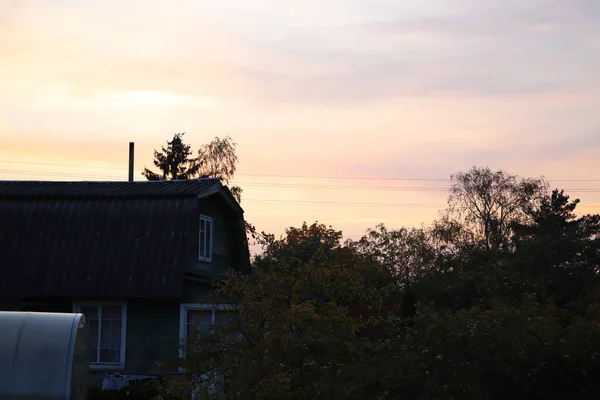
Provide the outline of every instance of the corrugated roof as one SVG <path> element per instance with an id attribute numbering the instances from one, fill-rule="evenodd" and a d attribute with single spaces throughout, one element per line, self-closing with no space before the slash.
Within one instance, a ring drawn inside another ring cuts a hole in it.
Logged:
<path id="1" fill-rule="evenodd" d="M 223 192 L 223 187 L 217 178 L 185 181 L 149 182 L 46 182 L 0 181 L 0 298 L 51 297 L 112 298 L 175 298 L 180 296 L 184 273 L 191 243 L 188 238 L 194 227 L 199 198 Z"/>
<path id="2" fill-rule="evenodd" d="M 216 193 L 222 186 L 220 180 L 216 178 L 173 181 L 160 181 L 108 182 L 86 181 L 69 182 L 53 181 L 0 181 L 0 198 L 31 197 L 165 197 L 208 194 L 208 192 Z"/>

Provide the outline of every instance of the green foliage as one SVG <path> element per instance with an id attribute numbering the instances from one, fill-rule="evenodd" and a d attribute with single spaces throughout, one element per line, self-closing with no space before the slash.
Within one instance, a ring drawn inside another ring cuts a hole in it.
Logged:
<path id="1" fill-rule="evenodd" d="M 342 232 L 318 223 L 288 229 L 281 240 L 248 226 L 248 230 L 264 247 L 264 253 L 254 259 L 252 275 L 234 274 L 218 288 L 215 301 L 229 300 L 236 312 L 228 325 L 215 327 L 215 332 L 186 347 L 187 390 L 196 386 L 202 399 L 214 397 L 209 379 L 198 380 L 207 370 L 221 373 L 223 396 L 228 399 L 416 399 L 597 398 L 600 394 L 600 382 L 595 378 L 600 372 L 600 215 L 576 216 L 577 200 L 572 201 L 559 189 L 548 194 L 545 182 L 477 168 L 465 174 L 456 174 L 448 209 L 430 229 L 390 229 L 380 224 L 358 241 L 341 242 Z"/>
<path id="2" fill-rule="evenodd" d="M 400 282 L 406 287 L 432 268 L 436 260 L 436 254 L 435 250 L 428 241 L 427 234 L 423 229 L 413 229 L 402 228 L 395 230 L 389 230 L 383 223 L 373 229 L 369 229 L 364 237 L 354 244 L 351 240 L 347 244 L 354 247 L 359 252 L 370 257 L 388 269 L 393 275 L 397 276 Z"/>
<path id="3" fill-rule="evenodd" d="M 278 240 L 271 238 L 264 254 L 256 260 L 252 276 L 234 274 L 219 288 L 218 295 L 229 299 L 236 308 L 235 316 L 226 329 L 216 329 L 213 335 L 206 336 L 193 348 L 187 347 L 186 367 L 191 371 L 207 371 L 215 368 L 226 372 L 225 389 L 229 398 L 287 398 L 310 399 L 319 398 L 331 392 L 333 383 L 345 369 L 355 365 L 363 355 L 362 350 L 368 343 L 365 338 L 376 333 L 378 314 L 382 307 L 386 286 L 392 278 L 386 269 L 371 266 L 368 259 L 340 244 L 341 233 L 319 224 L 305 225 L 298 229 L 290 227 L 285 238 Z M 209 397 L 209 385 L 205 385 L 204 394 Z"/>
<path id="4" fill-rule="evenodd" d="M 162 379 L 149 379 L 147 380 L 133 382 L 129 385 L 119 390 L 110 390 L 104 391 L 97 385 L 91 386 L 88 391 L 86 399 L 91 400 L 175 400 L 181 398 L 167 395 L 164 391 L 164 383 Z"/>

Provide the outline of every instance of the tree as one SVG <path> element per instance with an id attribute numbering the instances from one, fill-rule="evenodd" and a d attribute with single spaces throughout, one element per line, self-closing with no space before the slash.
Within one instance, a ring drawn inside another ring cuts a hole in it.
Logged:
<path id="1" fill-rule="evenodd" d="M 545 300 L 549 297 L 560 305 L 579 302 L 583 296 L 599 284 L 600 248 L 600 215 L 585 215 L 578 218 L 574 212 L 580 200 L 569 201 L 569 196 L 556 189 L 542 199 L 540 207 L 530 212 L 531 224 L 515 224 L 516 243 L 515 262 L 527 268 L 525 272 L 530 276 L 531 285 Z"/>
<path id="2" fill-rule="evenodd" d="M 473 247 L 485 250 L 498 250 L 507 249 L 511 242 L 513 224 L 526 222 L 532 209 L 536 206 L 547 189 L 547 182 L 542 178 L 522 178 L 516 175 L 509 174 L 501 170 L 494 172 L 488 168 L 474 167 L 467 172 L 461 172 L 451 176 L 451 184 L 447 210 L 443 214 L 441 220 L 437 221 L 434 231 L 438 237 L 442 239 L 450 245 L 461 247 Z"/>
<path id="3" fill-rule="evenodd" d="M 220 327 L 192 347 L 187 347 L 185 366 L 190 380 L 209 370 L 224 371 L 226 377 L 224 385 L 227 398 L 236 399 L 259 398 L 267 399 L 364 398 L 365 393 L 348 383 L 359 370 L 364 381 L 370 372 L 362 367 L 369 356 L 370 337 L 377 337 L 384 290 L 389 284 L 389 275 L 386 270 L 372 265 L 370 260 L 340 243 L 341 233 L 323 225 L 315 223 L 297 228 L 289 228 L 284 238 L 277 240 L 270 236 L 264 255 L 256 259 L 252 276 L 245 276 L 234 273 L 218 288 L 217 298 L 226 298 L 234 305 L 235 315 L 226 328 Z M 201 395 L 210 398 L 210 385 L 207 381 L 200 389 Z"/>
<path id="4" fill-rule="evenodd" d="M 319 223 L 288 229 L 281 239 L 251 230 L 264 245 L 264 253 L 254 259 L 252 276 L 233 274 L 217 289 L 216 298 L 229 299 L 235 313 L 227 326 L 216 326 L 214 333 L 187 347 L 185 365 L 189 385 L 195 385 L 207 370 L 223 373 L 226 399 L 258 398 L 291 399 L 335 398 L 414 399 L 597 398 L 600 394 L 600 305 L 600 215 L 576 216 L 577 199 L 573 201 L 561 191 L 545 192 L 546 184 L 542 179 L 527 179 L 487 169 L 476 169 L 454 176 L 449 209 L 443 221 L 430 232 L 423 229 L 387 229 L 383 224 L 367 231 L 362 240 L 341 242 L 342 233 Z M 202 380 L 200 398 L 210 398 L 210 381 Z M 446 251 L 439 243 L 445 243 L 453 252 Z"/>
<path id="5" fill-rule="evenodd" d="M 238 159 L 236 152 L 236 148 L 237 144 L 228 136 L 222 139 L 216 137 L 210 142 L 201 146 L 198 152 L 197 162 L 199 165 L 199 175 L 204 178 L 219 177 L 227 184 L 235 175 Z"/>
<path id="6" fill-rule="evenodd" d="M 159 174 L 145 167 L 142 173 L 148 180 L 182 180 L 194 178 L 198 175 L 200 167 L 196 159 L 191 157 L 192 153 L 191 146 L 183 142 L 183 135 L 186 133 L 175 133 L 171 141 L 167 141 L 167 148 L 163 146 L 161 151 L 154 151 L 154 165 L 160 170 Z"/>
<path id="7" fill-rule="evenodd" d="M 435 261 L 436 254 L 429 242 L 426 233 L 423 229 L 411 228 L 402 228 L 390 230 L 383 224 L 379 224 L 374 228 L 368 229 L 366 234 L 357 242 L 348 242 L 348 246 L 353 244 L 360 253 L 372 256 L 398 278 L 400 284 L 404 287 L 408 287 L 421 275 L 426 272 Z"/>
<path id="8" fill-rule="evenodd" d="M 233 142 L 231 137 L 227 136 L 222 139 L 216 137 L 209 143 L 202 146 L 198 151 L 198 157 L 197 161 L 199 165 L 199 173 L 201 177 L 220 177 L 227 185 L 234 176 L 236 171 L 238 159 L 236 152 L 237 143 Z M 232 186 L 230 190 L 238 202 L 241 202 L 242 189 L 238 186 Z"/>
<path id="9" fill-rule="evenodd" d="M 228 136 L 222 139 L 216 137 L 210 142 L 201 146 L 197 153 L 197 157 L 193 159 L 191 146 L 183 142 L 183 132 L 174 135 L 172 140 L 167 142 L 167 148 L 163 146 L 161 152 L 154 150 L 154 164 L 161 172 L 157 173 L 145 168 L 142 174 L 149 180 L 179 180 L 197 178 L 219 178 L 227 185 L 233 177 L 237 167 L 238 158 L 236 154 L 236 143 Z M 239 186 L 234 186 L 229 189 L 238 202 L 240 202 L 242 190 Z"/>
<path id="10" fill-rule="evenodd" d="M 425 274 L 430 273 L 437 259 L 437 253 L 429 241 L 426 232 L 422 229 L 413 228 L 409 229 L 405 228 L 390 230 L 383 224 L 379 224 L 373 229 L 368 229 L 366 234 L 357 242 L 348 241 L 346 245 L 354 247 L 358 253 L 371 258 L 388 271 L 395 278 L 395 282 L 403 292 L 401 310 L 403 318 L 412 319 L 416 312 L 416 300 L 413 285 Z"/>

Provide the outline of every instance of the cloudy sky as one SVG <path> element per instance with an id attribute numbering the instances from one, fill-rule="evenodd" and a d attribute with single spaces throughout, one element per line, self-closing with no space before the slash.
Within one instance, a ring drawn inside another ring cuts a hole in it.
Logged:
<path id="1" fill-rule="evenodd" d="M 300 0 L 0 0 L 0 179 L 105 180 L 126 178 L 128 141 L 136 141 L 136 179 L 143 179 L 138 171 L 152 162 L 152 152 L 176 132 L 186 132 L 186 140 L 196 147 L 214 137 L 229 135 L 237 142 L 240 161 L 236 183 L 244 188 L 242 204 L 249 220 L 262 229 L 280 234 L 285 227 L 318 220 L 343 230 L 347 237 L 358 237 L 366 228 L 382 221 L 393 227 L 431 222 L 445 202 L 449 175 L 478 164 L 529 176 L 543 175 L 582 200 L 585 210 L 600 212 L 600 165 L 600 2 L 593 0 Z"/>

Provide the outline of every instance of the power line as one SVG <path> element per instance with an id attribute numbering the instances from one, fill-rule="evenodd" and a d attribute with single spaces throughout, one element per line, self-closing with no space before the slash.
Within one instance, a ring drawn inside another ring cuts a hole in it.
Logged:
<path id="1" fill-rule="evenodd" d="M 398 181 L 423 181 L 446 182 L 450 182 L 450 178 L 408 178 L 386 177 L 361 177 L 339 176 L 290 175 L 276 174 L 246 174 L 240 173 L 235 176 L 245 176 L 268 177 L 287 178 L 310 179 L 325 179 L 348 180 L 365 180 Z M 548 179 L 548 181 L 555 182 L 600 182 L 600 179 Z"/>
<path id="2" fill-rule="evenodd" d="M 279 178 L 309 179 L 319 179 L 352 180 L 368 180 L 391 181 L 421 181 L 444 182 L 448 182 L 451 180 L 447 178 L 408 178 L 386 177 L 361 177 L 339 176 L 326 176 L 294 175 L 272 174 L 245 174 L 241 173 L 235 175 L 240 176 L 266 177 Z"/>
<path id="3" fill-rule="evenodd" d="M 103 175 L 85 174 L 71 173 L 51 172 L 41 171 L 43 172 L 29 171 L 12 170 L 4 169 L 0 169 L 0 173 L 14 174 L 19 175 L 39 175 L 43 176 L 64 177 L 83 177 L 101 179 L 126 180 L 126 177 L 122 177 Z"/>
<path id="4" fill-rule="evenodd" d="M 92 165 L 62 164 L 52 163 L 30 162 L 21 161 L 7 160 L 0 160 L 0 163 L 12 163 L 16 164 L 37 165 L 51 166 L 68 167 L 84 168 L 99 169 L 109 169 L 116 170 L 127 171 L 127 168 L 116 167 L 102 166 Z"/>
<path id="5" fill-rule="evenodd" d="M 338 190 L 389 191 L 414 192 L 448 192 L 449 188 L 445 187 L 434 187 L 430 188 L 426 187 L 385 186 L 365 186 L 321 185 L 299 184 L 284 184 L 256 182 L 239 182 L 240 185 L 247 186 L 281 188 L 306 189 L 334 189 Z M 49 172 L 40 172 L 0 169 L 0 173 L 7 173 L 15 175 L 37 175 L 53 177 L 77 177 L 82 178 L 105 179 L 121 181 L 127 180 L 122 176 L 115 176 L 88 174 Z M 600 193 L 600 188 L 564 188 L 568 191 L 583 193 Z"/>
<path id="6" fill-rule="evenodd" d="M 429 208 L 442 209 L 448 206 L 447 205 L 443 205 L 419 203 L 386 203 L 364 202 L 349 202 L 329 201 L 331 202 L 323 201 L 308 201 L 280 200 L 258 199 L 253 199 L 242 199 L 242 204 L 251 203 L 280 204 L 312 205 L 348 206 L 365 207 L 372 207 L 376 208 L 381 207 L 404 208 Z M 600 205 L 578 205 L 578 208 L 600 208 Z"/>
<path id="7" fill-rule="evenodd" d="M 243 186 L 281 188 L 312 189 L 358 190 L 377 191 L 402 191 L 425 192 L 448 192 L 449 187 L 422 187 L 400 186 L 376 186 L 354 185 L 313 184 L 283 183 L 253 182 L 246 182 L 242 181 L 237 183 Z M 103 175 L 59 172 L 35 171 L 28 171 L 9 169 L 0 169 L 0 173 L 20 175 L 35 175 L 59 177 L 75 177 L 116 180 L 123 181 L 127 179 L 123 176 Z M 585 193 L 600 193 L 600 188 L 564 188 L 564 190 Z"/>
<path id="8" fill-rule="evenodd" d="M 337 206 L 341 205 L 352 206 L 386 207 L 409 207 L 442 208 L 447 207 L 444 205 L 416 203 L 385 203 L 363 202 L 349 202 L 327 201 L 306 201 L 284 200 L 256 199 L 243 199 L 243 203 L 257 203 L 280 204 L 288 204 L 311 205 L 332 205 Z"/>
<path id="9" fill-rule="evenodd" d="M 327 189 L 361 190 L 393 191 L 401 191 L 446 192 L 450 191 L 450 187 L 418 187 L 396 186 L 366 186 L 328 185 L 302 184 L 271 183 L 256 182 L 237 182 L 242 186 L 274 187 L 293 188 L 304 188 Z M 564 188 L 564 190 L 569 191 L 600 193 L 600 188 Z"/>
<path id="10" fill-rule="evenodd" d="M 303 184 L 266 183 L 260 182 L 236 182 L 242 186 L 271 187 L 291 188 L 306 189 L 331 189 L 354 190 L 361 190 L 394 191 L 398 190 L 405 191 L 440 191 L 447 192 L 450 188 L 436 187 L 429 188 L 427 187 L 416 187 L 394 186 L 362 186 L 357 185 L 353 186 L 341 185 L 325 185 Z"/>
<path id="11" fill-rule="evenodd" d="M 430 208 L 441 209 L 447 206 L 442 204 L 408 203 L 389 203 L 367 202 L 354 202 L 332 201 L 287 200 L 267 199 L 254 199 L 243 199 L 243 203 L 283 204 L 298 205 L 313 205 L 336 206 L 364 207 L 375 208 Z M 7 172 L 14 174 L 37 174 L 47 176 L 80 176 L 102 178 L 108 178 L 105 176 L 84 174 L 71 174 L 27 171 L 9 170 L 4 170 L 0 169 L 0 173 Z M 581 208 L 599 208 L 600 204 L 594 205 L 586 205 L 600 202 L 600 200 L 595 202 L 585 203 L 578 206 Z M 388 187 L 385 189 L 411 190 L 422 189 L 424 188 L 392 188 Z M 433 188 L 436 190 L 447 190 L 442 188 Z M 120 179 L 125 182 L 125 177 Z M 595 192 L 600 192 L 598 188 Z M 116 177 L 110 177 L 114 179 Z M 298 188 L 300 185 L 296 185 Z"/>
<path id="12" fill-rule="evenodd" d="M 421 181 L 444 182 L 448 182 L 451 180 L 447 178 L 413 178 L 409 177 L 405 178 L 393 177 L 369 177 L 347 176 L 327 176 L 305 175 L 268 174 L 248 174 L 238 173 L 237 176 L 269 177 L 280 178 L 309 179 L 326 179 L 349 180 L 364 180 L 397 181 Z M 85 168 L 98 169 L 107 169 L 123 171 L 127 171 L 127 168 L 121 167 L 115 167 L 92 165 L 70 164 L 47 163 L 18 161 L 14 160 L 0 160 L 0 163 L 8 163 L 34 165 L 39 165 L 65 167 Z M 600 182 L 600 179 L 548 179 L 552 182 Z"/>
<path id="13" fill-rule="evenodd" d="M 241 185 L 248 186 L 287 188 L 295 188 L 302 189 L 306 188 L 325 189 L 368 190 L 397 191 L 436 192 L 447 192 L 450 188 L 436 187 L 432 188 L 422 187 L 375 186 L 365 186 L 323 185 L 271 183 L 240 182 Z M 244 199 L 245 203 L 293 204 L 300 205 L 326 205 L 341 206 L 364 207 L 409 207 L 442 208 L 446 205 L 427 204 L 419 203 L 385 203 L 363 202 L 313 201 L 280 200 L 268 199 L 253 199 Z M 19 175 L 36 175 L 56 177 L 81 177 L 124 181 L 127 179 L 122 176 L 116 176 L 85 174 L 72 173 L 24 171 L 18 170 L 0 169 L 0 173 L 7 173 Z M 596 193 L 600 192 L 600 188 L 571 188 L 564 190 L 586 193 Z M 600 199 L 599 201 L 586 202 L 578 207 L 587 207 L 591 208 L 600 207 L 600 205 L 588 205 L 586 204 L 600 203 Z"/>

